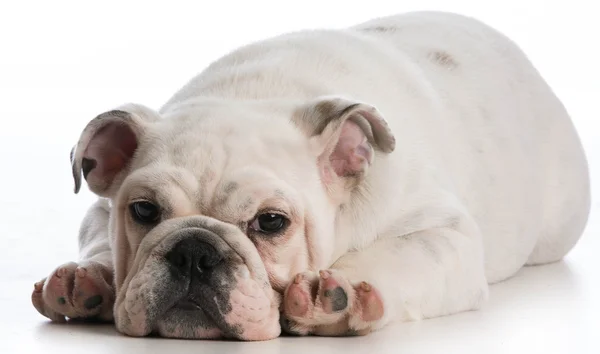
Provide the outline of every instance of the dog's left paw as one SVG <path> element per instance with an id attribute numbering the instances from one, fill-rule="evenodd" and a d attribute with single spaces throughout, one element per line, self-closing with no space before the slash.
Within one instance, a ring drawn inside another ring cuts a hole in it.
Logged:
<path id="1" fill-rule="evenodd" d="M 364 335 L 370 332 L 373 324 L 382 318 L 384 313 L 384 305 L 378 290 L 367 282 L 350 283 L 342 273 L 336 270 L 329 270 L 322 270 L 317 274 L 311 272 L 301 273 L 296 276 L 286 289 L 284 295 L 282 322 L 282 329 L 290 334 L 306 335 L 337 336 Z"/>

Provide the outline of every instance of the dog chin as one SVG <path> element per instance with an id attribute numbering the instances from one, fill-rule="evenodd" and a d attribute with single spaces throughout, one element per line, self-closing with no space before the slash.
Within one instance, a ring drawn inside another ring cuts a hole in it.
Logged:
<path id="1" fill-rule="evenodd" d="M 170 338 L 189 339 L 216 339 L 230 337 L 234 337 L 233 333 L 227 333 L 215 326 L 203 310 L 196 305 L 188 304 L 182 304 L 174 307 L 166 312 L 164 318 L 158 321 L 155 332 L 159 336 Z"/>
<path id="2" fill-rule="evenodd" d="M 200 302 L 193 299 L 185 299 L 179 302 L 164 313 L 155 325 L 153 333 L 163 337 L 187 339 L 214 339 L 225 338 L 247 340 L 265 340 L 277 337 L 281 331 L 279 323 L 279 293 L 271 298 L 267 297 L 265 293 L 250 285 L 245 290 L 243 285 L 233 290 L 230 296 L 231 302 L 222 310 L 214 297 L 214 307 L 204 301 Z"/>

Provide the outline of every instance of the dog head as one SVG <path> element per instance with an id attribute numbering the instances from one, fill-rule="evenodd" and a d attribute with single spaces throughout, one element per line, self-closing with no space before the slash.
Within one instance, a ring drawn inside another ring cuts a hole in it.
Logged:
<path id="1" fill-rule="evenodd" d="M 312 101 L 299 103 L 233 102 L 206 100 L 183 104 L 160 113 L 139 105 L 126 105 L 98 116 L 86 126 L 71 154 L 75 192 L 80 190 L 82 175 L 92 193 L 111 200 L 110 239 L 114 255 L 116 298 L 114 313 L 118 330 L 128 335 L 143 336 L 153 333 L 176 338 L 234 338 L 246 340 L 270 339 L 280 335 L 279 310 L 281 294 L 292 277 L 299 272 L 329 267 L 335 250 L 336 216 L 341 205 L 347 203 L 353 190 L 360 185 L 374 157 L 394 150 L 394 139 L 381 115 L 372 106 L 334 97 L 321 97 Z"/>

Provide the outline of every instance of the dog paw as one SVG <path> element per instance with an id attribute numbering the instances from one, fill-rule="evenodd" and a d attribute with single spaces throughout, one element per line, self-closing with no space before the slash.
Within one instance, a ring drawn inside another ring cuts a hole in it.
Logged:
<path id="1" fill-rule="evenodd" d="M 322 270 L 317 274 L 310 272 L 297 274 L 284 292 L 283 311 L 281 323 L 283 330 L 291 334 L 304 335 L 309 334 L 327 336 L 363 335 L 370 332 L 373 324 L 382 318 L 384 313 L 383 301 L 377 289 L 373 286 L 366 282 L 350 283 L 340 271 L 331 270 Z"/>
<path id="2" fill-rule="evenodd" d="M 112 270 L 98 262 L 88 261 L 79 263 L 72 262 L 61 265 L 46 278 L 34 284 L 34 289 L 32 295 L 32 303 L 39 313 L 56 322 L 65 322 L 66 318 L 73 319 L 95 319 L 110 322 L 113 318 L 113 307 L 115 294 L 112 282 L 113 277 Z"/>

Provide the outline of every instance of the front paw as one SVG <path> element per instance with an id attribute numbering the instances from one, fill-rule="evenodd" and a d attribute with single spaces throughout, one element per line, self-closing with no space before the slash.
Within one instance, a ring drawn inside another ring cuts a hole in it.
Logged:
<path id="1" fill-rule="evenodd" d="M 382 318 L 384 313 L 384 305 L 378 290 L 367 282 L 350 283 L 340 271 L 331 269 L 329 270 L 322 270 L 317 274 L 310 272 L 298 274 L 288 286 L 284 293 L 282 328 L 289 333 L 303 335 L 311 334 L 325 336 L 365 335 L 371 331 L 374 324 Z"/>
<path id="2" fill-rule="evenodd" d="M 99 263 L 91 261 L 86 261 L 79 264 L 72 262 L 64 264 L 51 273 L 49 277 L 35 283 L 32 295 L 32 303 L 39 313 L 56 322 L 66 322 L 65 317 L 72 319 L 97 319 L 110 322 L 113 318 L 113 307 L 115 295 L 112 283 L 113 276 L 112 270 Z"/>

